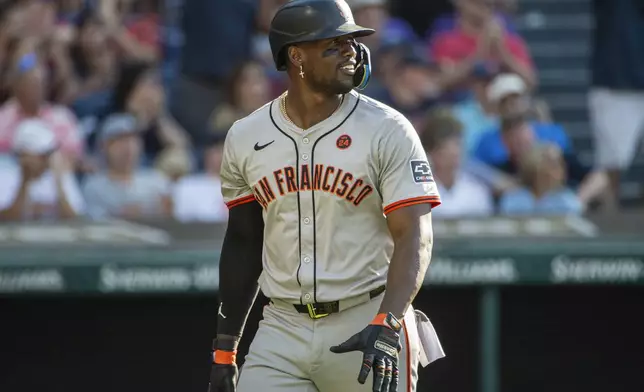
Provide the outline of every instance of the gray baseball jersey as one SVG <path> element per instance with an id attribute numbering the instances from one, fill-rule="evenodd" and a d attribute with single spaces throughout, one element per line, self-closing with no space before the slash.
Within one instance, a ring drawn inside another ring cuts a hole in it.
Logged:
<path id="1" fill-rule="evenodd" d="M 282 114 L 278 98 L 233 125 L 226 138 L 221 173 L 223 197 L 229 208 L 255 200 L 262 205 L 265 225 L 262 275 L 259 282 L 265 296 L 295 303 L 329 302 L 361 295 L 385 284 L 388 267 L 393 251 L 393 242 L 387 226 L 386 215 L 399 208 L 420 203 L 440 204 L 439 195 L 425 154 L 416 131 L 405 117 L 393 109 L 354 91 L 345 95 L 342 103 L 333 115 L 307 130 L 299 129 Z"/>

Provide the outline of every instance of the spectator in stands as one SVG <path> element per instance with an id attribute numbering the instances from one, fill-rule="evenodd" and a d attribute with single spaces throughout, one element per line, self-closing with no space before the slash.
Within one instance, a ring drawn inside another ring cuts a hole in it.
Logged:
<path id="1" fill-rule="evenodd" d="M 361 39 L 370 49 L 373 55 L 377 56 L 379 51 L 382 46 L 397 45 L 405 43 L 413 44 L 417 44 L 419 40 L 411 25 L 404 19 L 392 16 L 389 11 L 389 5 L 387 0 L 346 0 L 351 9 L 357 24 L 374 29 L 376 32 L 369 36 Z"/>
<path id="2" fill-rule="evenodd" d="M 515 34 L 517 33 L 517 29 L 510 15 L 514 13 L 516 5 L 515 0 L 491 0 L 491 4 L 496 12 L 495 15 L 502 23 L 504 30 L 508 33 Z M 425 34 L 427 40 L 431 41 L 436 36 L 441 33 L 455 29 L 458 23 L 458 19 L 456 14 L 452 12 L 441 15 L 434 19 L 430 27 Z"/>
<path id="3" fill-rule="evenodd" d="M 110 42 L 116 47 L 123 58 L 133 61 L 157 62 L 161 59 L 160 30 L 158 10 L 159 6 L 159 0 L 120 1 L 112 0 L 100 0 L 98 8 L 101 17 L 105 24 Z"/>
<path id="4" fill-rule="evenodd" d="M 287 78 L 284 72 L 278 71 L 275 66 L 269 41 L 268 36 L 270 28 L 270 24 L 278 8 L 288 0 L 259 0 L 259 7 L 256 16 L 257 31 L 253 38 L 252 48 L 253 58 L 262 65 L 265 73 L 271 82 L 272 95 L 277 96 L 281 94 L 286 88 Z"/>
<path id="5" fill-rule="evenodd" d="M 413 45 L 408 45 L 400 49 L 401 53 L 393 67 L 392 74 L 387 76 L 385 86 L 386 90 L 380 95 L 373 96 L 382 102 L 391 106 L 405 115 L 418 129 L 422 129 L 422 122 L 428 109 L 439 101 L 442 91 L 442 75 L 436 64 L 428 59 L 426 53 Z"/>
<path id="6" fill-rule="evenodd" d="M 75 26 L 79 21 L 82 17 L 82 13 L 86 7 L 86 0 L 57 0 L 56 3 L 57 7 L 56 11 L 56 18 L 59 25 Z"/>
<path id="7" fill-rule="evenodd" d="M 169 148 L 162 151 L 156 159 L 153 166 L 161 173 L 162 173 L 173 183 L 177 183 L 182 178 L 192 172 L 193 168 L 193 157 L 188 150 L 181 148 Z"/>
<path id="8" fill-rule="evenodd" d="M 155 217 L 170 217 L 172 213 L 172 204 L 170 183 L 166 177 L 153 170 L 141 170 L 139 166 L 142 150 L 142 137 L 140 129 L 134 116 L 127 114 L 115 114 L 109 116 L 104 123 L 99 136 L 99 142 L 102 149 L 105 166 L 101 172 L 89 176 L 83 186 L 83 191 L 88 207 L 88 214 L 95 219 L 101 219 L 115 217 L 130 219 Z"/>
<path id="9" fill-rule="evenodd" d="M 409 46 L 420 45 L 420 40 L 411 26 L 405 19 L 392 16 L 389 11 L 390 5 L 387 0 L 348 0 L 347 3 L 350 7 L 357 24 L 375 29 L 375 33 L 367 37 L 363 37 L 359 40 L 367 45 L 371 54 L 371 60 L 374 65 L 371 82 L 361 93 L 379 100 L 386 100 L 386 90 L 396 83 L 392 80 L 398 72 L 395 68 L 400 56 Z"/>
<path id="10" fill-rule="evenodd" d="M 465 154 L 471 157 L 474 153 L 478 142 L 482 135 L 494 128 L 498 126 L 498 116 L 495 107 L 488 98 L 487 90 L 490 83 L 494 79 L 494 74 L 490 73 L 485 67 L 475 67 L 471 76 L 469 84 L 472 88 L 472 95 L 454 104 L 453 109 L 454 114 L 463 125 L 463 137 Z"/>
<path id="11" fill-rule="evenodd" d="M 8 221 L 54 219 L 71 219 L 83 213 L 85 206 L 79 187 L 69 165 L 57 149 L 58 145 L 55 134 L 46 123 L 36 119 L 22 121 L 17 125 L 12 142 L 12 153 L 16 155 L 17 165 L 4 165 L 0 170 L 0 221 Z"/>
<path id="12" fill-rule="evenodd" d="M 251 113 L 267 103 L 272 99 L 269 82 L 264 72 L 263 67 L 257 62 L 251 61 L 243 64 L 236 69 L 229 81 L 226 93 L 226 100 L 213 111 L 211 118 L 210 124 L 212 131 L 223 134 L 225 134 L 235 121 Z"/>
<path id="13" fill-rule="evenodd" d="M 53 102 L 63 104 L 67 104 L 65 98 L 74 90 L 74 70 L 73 63 L 70 56 L 70 49 L 77 36 L 76 29 L 72 26 L 65 24 L 57 24 L 52 30 L 50 36 L 43 40 L 42 49 L 42 57 L 45 63 L 48 66 L 49 90 L 47 97 Z M 51 15 L 53 20 L 55 15 Z"/>
<path id="14" fill-rule="evenodd" d="M 438 187 L 442 202 L 441 211 L 437 210 L 432 213 L 439 217 L 476 216 L 485 216 L 493 214 L 494 204 L 491 190 L 478 180 L 462 170 L 463 148 L 462 135 L 463 125 L 456 119 L 448 108 L 438 108 L 430 111 L 424 127 L 421 133 L 421 140 L 430 160 L 433 174 Z"/>
<path id="15" fill-rule="evenodd" d="M 501 130 L 502 142 L 509 157 L 503 162 L 494 166 L 503 172 L 515 176 L 519 175 L 521 161 L 523 156 L 532 151 L 536 143 L 549 143 L 548 139 L 536 137 L 535 129 L 525 113 L 503 119 Z M 551 143 L 561 150 L 567 173 L 567 183 L 572 189 L 576 189 L 579 200 L 585 205 L 597 201 L 603 201 L 608 184 L 608 179 L 605 172 L 588 168 L 581 164 L 571 147 L 564 149 L 556 143 Z"/>
<path id="16" fill-rule="evenodd" d="M 534 108 L 533 101 L 523 80 L 515 74 L 501 74 L 494 78 L 487 87 L 485 100 L 492 115 L 502 118 L 517 117 L 531 119 L 530 124 L 531 133 L 539 142 L 548 142 L 556 144 L 565 152 L 571 149 L 570 142 L 563 128 L 557 124 L 540 122 L 532 120 L 534 116 Z M 495 125 L 482 133 L 473 152 L 475 158 L 482 163 L 495 166 L 501 165 L 508 160 L 508 151 L 499 124 L 499 120 L 495 120 Z"/>
<path id="17" fill-rule="evenodd" d="M 58 144 L 66 159 L 76 162 L 83 154 L 84 146 L 77 123 L 76 117 L 65 107 L 49 103 L 45 98 L 47 87 L 46 72 L 36 53 L 31 52 L 21 56 L 11 70 L 8 77 L 11 82 L 12 95 L 8 101 L 0 107 L 0 152 L 9 152 L 18 124 L 25 119 L 32 118 L 37 118 L 44 122 L 54 133 Z"/>
<path id="18" fill-rule="evenodd" d="M 494 7 L 498 12 L 508 16 L 514 16 L 517 11 L 518 5 L 518 0 L 490 0 Z"/>
<path id="19" fill-rule="evenodd" d="M 618 0 L 609 1 L 592 0 L 594 25 L 591 63 L 592 83 L 589 95 L 589 113 L 594 134 L 595 148 L 595 161 L 598 166 L 608 171 L 611 183 L 609 207 L 614 210 L 618 208 L 622 177 L 631 166 L 638 153 L 638 148 L 644 139 L 644 3 L 640 1 Z M 644 197 L 642 169 L 639 168 L 634 177 L 639 184 L 639 198 Z"/>
<path id="20" fill-rule="evenodd" d="M 173 191 L 174 209 L 174 217 L 181 222 L 197 221 L 208 222 L 225 222 L 228 217 L 228 210 L 221 195 L 220 169 L 223 152 L 224 136 L 219 134 L 214 134 L 209 139 L 204 152 L 204 162 L 205 172 L 182 178 L 175 186 Z"/>
<path id="21" fill-rule="evenodd" d="M 167 110 L 165 103 L 165 92 L 161 83 L 160 75 L 157 69 L 145 63 L 134 62 L 136 63 L 127 63 L 122 66 L 119 79 L 114 90 L 113 102 L 111 108 L 111 113 L 119 113 L 126 112 L 136 117 L 139 125 L 143 131 L 144 160 L 150 164 L 164 148 L 188 148 L 190 144 L 189 136 L 185 130 L 178 124 Z"/>
<path id="22" fill-rule="evenodd" d="M 256 33 L 258 6 L 258 1 L 209 0 L 205 1 L 185 1 L 183 9 L 183 28 L 185 35 L 185 45 L 182 49 L 182 75 L 176 83 L 176 96 L 173 102 L 173 112 L 180 123 L 190 134 L 195 144 L 199 145 L 210 132 L 209 121 L 213 110 L 225 97 L 227 82 L 235 67 L 251 58 L 252 52 L 252 40 Z"/>
<path id="23" fill-rule="evenodd" d="M 523 187 L 505 193 L 500 200 L 500 210 L 503 215 L 541 215 L 578 214 L 583 212 L 584 207 L 577 194 L 570 188 L 566 186 L 566 163 L 561 151 L 555 144 L 534 146 L 522 156 L 519 162 L 518 171 Z"/>
<path id="24" fill-rule="evenodd" d="M 475 67 L 485 67 L 491 72 L 511 72 L 520 76 L 528 86 L 533 86 L 537 83 L 534 68 L 527 46 L 521 37 L 516 34 L 508 33 L 504 28 L 503 21 L 496 16 L 492 7 L 487 0 L 454 0 L 457 12 L 457 22 L 453 29 L 436 34 L 430 42 L 430 50 L 433 56 L 448 72 L 448 85 L 458 89 L 466 88 L 465 84 Z"/>
<path id="25" fill-rule="evenodd" d="M 70 53 L 73 65 L 73 87 L 63 99 L 66 103 L 70 104 L 77 116 L 81 119 L 89 117 L 98 117 L 107 114 L 112 97 L 113 89 L 116 81 L 117 57 L 107 39 L 107 34 L 104 24 L 98 15 L 90 11 L 86 11 L 78 16 L 78 35 L 70 49 Z"/>

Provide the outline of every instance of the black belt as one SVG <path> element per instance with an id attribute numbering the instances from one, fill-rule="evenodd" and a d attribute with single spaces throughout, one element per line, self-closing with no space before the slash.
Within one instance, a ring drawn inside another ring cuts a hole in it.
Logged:
<path id="1" fill-rule="evenodd" d="M 297 312 L 309 314 L 310 317 L 314 319 L 325 317 L 333 313 L 338 313 L 340 310 L 340 306 L 339 308 L 340 301 L 331 301 L 333 302 L 317 303 L 310 304 L 304 305 L 293 305 Z M 370 299 L 372 299 L 383 293 L 385 290 L 385 286 L 383 285 L 369 292 Z"/>

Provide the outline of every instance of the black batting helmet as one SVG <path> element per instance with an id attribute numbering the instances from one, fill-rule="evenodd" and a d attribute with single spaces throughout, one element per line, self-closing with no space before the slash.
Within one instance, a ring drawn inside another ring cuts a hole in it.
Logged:
<path id="1" fill-rule="evenodd" d="M 375 30 L 356 25 L 350 8 L 344 0 L 291 0 L 278 9 L 271 23 L 269 35 L 269 40 L 276 68 L 281 71 L 286 70 L 286 62 L 285 49 L 290 45 L 298 43 L 338 37 L 349 35 L 356 37 L 361 37 L 373 34 Z"/>

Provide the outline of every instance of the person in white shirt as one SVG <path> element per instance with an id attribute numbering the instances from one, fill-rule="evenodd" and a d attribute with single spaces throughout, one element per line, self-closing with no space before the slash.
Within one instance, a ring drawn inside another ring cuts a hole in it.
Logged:
<path id="1" fill-rule="evenodd" d="M 85 205 L 78 183 L 70 168 L 69 163 L 58 149 L 55 135 L 45 122 L 34 119 L 19 122 L 12 141 L 12 151 L 16 159 L 14 163 L 4 165 L 0 170 L 0 221 L 20 221 L 72 219 L 84 213 Z"/>
<path id="2" fill-rule="evenodd" d="M 104 166 L 102 170 L 89 176 L 83 184 L 83 193 L 88 205 L 88 214 L 92 219 L 99 220 L 116 218 L 127 219 L 160 219 L 170 217 L 173 209 L 172 204 L 170 181 L 161 173 L 156 170 L 147 170 L 140 167 L 142 144 L 141 125 L 133 115 L 125 113 L 117 113 L 109 116 L 105 119 L 98 136 L 98 142 L 101 147 Z"/>
<path id="3" fill-rule="evenodd" d="M 494 204 L 491 190 L 476 178 L 461 169 L 463 154 L 463 126 L 447 107 L 432 110 L 429 114 L 424 128 L 421 133 L 421 140 L 429 158 L 431 167 L 442 201 L 441 208 L 432 212 L 436 218 L 445 218 L 483 216 L 488 216 L 494 213 Z"/>
<path id="4" fill-rule="evenodd" d="M 177 182 L 173 190 L 174 210 L 175 219 L 182 222 L 225 222 L 228 218 L 228 209 L 224 202 L 221 191 L 220 170 L 223 151 L 223 144 L 225 136 L 216 134 L 211 136 L 204 152 L 204 172 L 184 177 Z"/>

